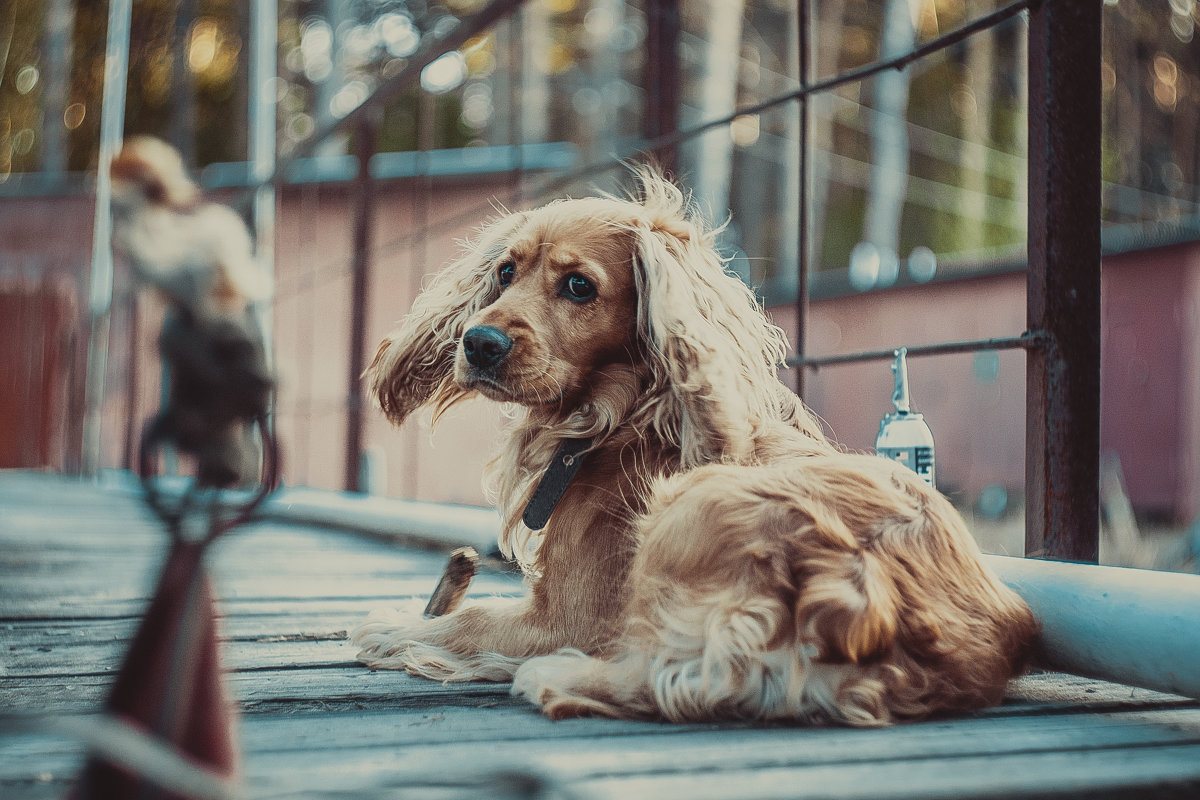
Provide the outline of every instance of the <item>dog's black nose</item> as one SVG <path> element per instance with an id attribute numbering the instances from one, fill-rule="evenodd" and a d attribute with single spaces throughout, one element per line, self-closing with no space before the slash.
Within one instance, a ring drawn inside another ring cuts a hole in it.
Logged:
<path id="1" fill-rule="evenodd" d="M 465 354 L 469 363 L 473 366 L 483 369 L 494 367 L 508 354 L 512 347 L 514 341 L 493 326 L 475 326 L 467 331 L 463 337 L 463 345 Z"/>

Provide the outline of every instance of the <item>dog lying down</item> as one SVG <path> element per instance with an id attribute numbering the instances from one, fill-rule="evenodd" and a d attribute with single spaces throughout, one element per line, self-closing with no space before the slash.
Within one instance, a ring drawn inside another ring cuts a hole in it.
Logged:
<path id="1" fill-rule="evenodd" d="M 674 720 L 783 719 L 874 725 L 999 703 L 1009 679 L 1024 670 L 1037 628 L 1029 608 L 979 561 L 977 547 L 951 504 L 905 467 L 871 455 L 849 453 L 827 440 L 813 416 L 776 377 L 787 345 L 746 286 L 728 272 L 714 248 L 714 231 L 700 223 L 679 189 L 651 172 L 641 172 L 638 200 L 599 198 L 560 201 L 495 221 L 421 293 L 408 317 L 381 344 L 369 370 L 372 392 L 395 424 L 426 404 L 438 415 L 472 393 L 526 407 L 490 467 L 503 520 L 500 548 L 520 562 L 530 585 L 527 597 L 504 604 L 470 604 L 437 618 L 377 610 L 351 634 L 363 663 L 444 681 L 505 680 L 554 719 L 583 715 Z"/>

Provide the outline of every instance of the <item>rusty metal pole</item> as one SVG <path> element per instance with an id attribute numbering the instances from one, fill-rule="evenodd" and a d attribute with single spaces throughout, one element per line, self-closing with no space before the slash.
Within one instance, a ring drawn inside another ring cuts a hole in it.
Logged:
<path id="1" fill-rule="evenodd" d="M 643 133 L 648 140 L 676 131 L 678 127 L 678 112 L 681 96 L 678 45 L 680 30 L 679 0 L 650 0 L 646 7 L 647 24 L 645 74 L 646 100 L 643 123 Z M 675 175 L 678 169 L 677 144 L 673 143 L 656 152 L 655 157 L 664 171 Z"/>
<path id="2" fill-rule="evenodd" d="M 809 299 L 808 292 L 808 282 L 810 266 L 809 156 L 810 152 L 809 129 L 809 95 L 803 95 L 798 99 L 799 125 L 798 140 L 799 158 L 799 185 L 796 312 L 795 341 L 796 357 L 800 362 L 795 375 L 797 396 L 804 399 L 806 380 L 806 367 L 803 363 L 806 353 L 806 334 Z M 798 52 L 797 75 L 800 90 L 807 89 L 810 82 L 810 48 L 811 8 L 809 0 L 798 0 Z"/>
<path id="3" fill-rule="evenodd" d="M 357 131 L 357 147 L 358 171 L 354 186 L 355 200 L 355 214 L 353 246 L 350 344 L 347 407 L 346 457 L 344 486 L 347 491 L 355 492 L 364 490 L 360 485 L 360 471 L 363 446 L 363 421 L 365 400 L 362 385 L 362 374 L 366 366 L 367 303 L 369 296 L 369 284 L 375 196 L 375 188 L 370 172 L 370 161 L 375 152 L 378 115 L 377 111 L 359 117 Z"/>
<path id="4" fill-rule="evenodd" d="M 1031 331 L 1045 332 L 1045 346 L 1031 350 L 1027 361 L 1026 482 L 1026 555 L 1095 563 L 1098 559 L 1099 520 L 1100 260 L 1101 3 L 1090 0 L 1059 0 L 1031 6 L 1029 32 L 1029 111 L 1028 324 Z"/>

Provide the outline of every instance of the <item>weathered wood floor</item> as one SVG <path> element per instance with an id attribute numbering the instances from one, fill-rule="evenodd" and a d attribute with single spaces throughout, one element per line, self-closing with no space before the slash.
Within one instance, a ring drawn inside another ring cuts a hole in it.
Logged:
<path id="1" fill-rule="evenodd" d="M 213 568 L 221 601 L 229 681 L 243 712 L 240 729 L 247 797 L 301 797 L 890 798 L 1029 797 L 1200 797 L 1200 702 L 1062 675 L 1037 674 L 1013 683 L 1007 705 L 987 713 L 878 730 L 740 724 L 684 725 L 585 720 L 550 723 L 500 685 L 447 686 L 357 666 L 343 632 L 371 608 L 431 591 L 446 557 L 333 531 L 263 522 L 243 529 L 216 544 Z M 0 473 L 0 714 L 83 715 L 96 711 L 136 623 L 162 557 L 165 535 L 135 498 L 48 475 Z M 0 720 L 0 798 L 60 798 L 82 762 L 80 744 L 47 734 L 15 731 L 9 716 Z M 484 572 L 473 583 L 473 595 L 521 591 L 514 576 Z"/>

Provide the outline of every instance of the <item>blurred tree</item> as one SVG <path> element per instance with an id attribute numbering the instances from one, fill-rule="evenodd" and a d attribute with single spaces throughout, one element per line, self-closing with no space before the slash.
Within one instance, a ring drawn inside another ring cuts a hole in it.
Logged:
<path id="1" fill-rule="evenodd" d="M 68 157 L 65 118 L 71 91 L 70 71 L 73 58 L 74 3 L 70 0 L 48 0 L 46 11 L 46 19 L 42 51 L 47 57 L 43 59 L 45 66 L 42 123 L 42 171 L 53 174 L 59 174 L 65 171 Z"/>
<path id="2" fill-rule="evenodd" d="M 880 78 L 823 95 L 812 102 L 813 235 L 818 268 L 845 269 L 863 231 L 875 157 L 871 143 L 888 124 L 907 140 L 908 180 L 895 236 L 901 257 L 920 245 L 969 269 L 983 250 L 1019 247 L 1024 238 L 1025 21 L 1018 19 L 912 66 L 907 98 L 889 112 L 890 92 Z M 413 87 L 387 107 L 379 140 L 384 150 L 417 150 L 423 128 L 431 147 L 565 140 L 578 144 L 588 160 L 628 152 L 642 130 L 645 0 L 529 0 L 514 17 L 426 70 L 422 87 Z M 1196 0 L 1105 0 L 1104 135 L 1105 221 L 1135 223 L 1198 214 L 1200 207 L 1200 49 L 1194 41 L 1200 6 Z M 170 138 L 194 166 L 246 159 L 248 6 L 235 0 L 141 0 L 134 7 L 125 130 Z M 8 0 L 0 11 L 0 182 L 14 172 L 87 170 L 96 163 L 107 4 L 60 0 Z M 429 36 L 440 36 L 487 0 L 281 0 L 279 24 L 280 74 L 275 84 L 282 147 L 308 138 L 325 122 L 343 116 L 404 67 Z M 729 229 L 730 242 L 754 251 L 753 281 L 769 281 L 794 270 L 795 111 L 794 105 L 746 118 L 704 139 L 714 150 L 697 147 L 679 165 L 719 217 L 730 206 L 737 224 Z M 795 85 L 796 0 L 678 0 L 682 28 L 677 55 L 684 87 L 684 124 L 777 96 Z M 813 4 L 816 78 L 879 58 L 886 8 L 907 10 L 921 42 L 996 8 L 1000 0 L 825 0 Z M 339 153 L 348 145 L 341 138 L 327 147 Z"/>
<path id="3" fill-rule="evenodd" d="M 244 4 L 226 0 L 144 0 L 135 5 L 132 19 L 125 128 L 128 135 L 151 134 L 171 141 L 186 154 L 195 154 L 188 162 L 194 167 L 213 162 L 243 160 L 246 156 L 246 93 L 243 45 L 247 23 Z M 97 154 L 107 18 L 106 4 L 77 3 L 75 18 L 75 57 L 72 72 L 72 105 L 76 111 L 67 115 L 67 127 L 70 131 L 70 169 L 80 170 L 94 168 Z"/>

